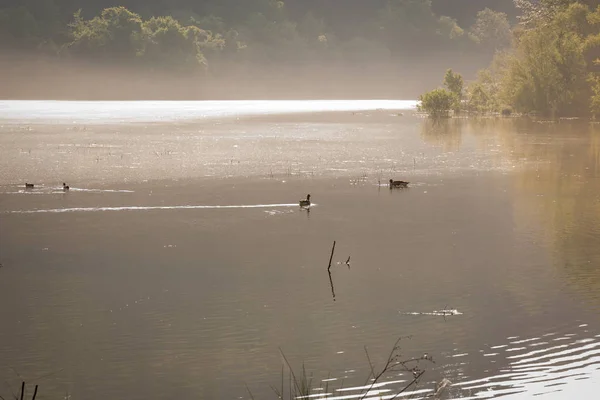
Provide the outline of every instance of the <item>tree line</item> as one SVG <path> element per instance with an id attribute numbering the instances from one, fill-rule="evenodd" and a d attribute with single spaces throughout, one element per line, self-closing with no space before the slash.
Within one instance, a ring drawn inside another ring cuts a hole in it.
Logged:
<path id="1" fill-rule="evenodd" d="M 511 30 L 511 46 L 497 53 L 489 67 L 480 71 L 477 78 L 464 89 L 454 90 L 448 85 L 448 77 L 455 74 L 449 70 L 445 80 L 445 88 L 437 89 L 421 96 L 421 108 L 434 116 L 447 116 L 450 111 L 479 113 L 502 112 L 507 115 L 514 110 L 519 113 L 530 113 L 556 117 L 571 116 L 600 115 L 600 0 L 514 0 L 521 12 L 518 23 Z"/>
<path id="2" fill-rule="evenodd" d="M 374 0 L 369 2 L 346 0 L 290 0 L 285 1 L 271 0 L 119 0 L 8 0 L 5 7 L 0 9 L 0 47 L 102 62 L 132 64 L 146 68 L 206 73 L 207 71 L 217 73 L 227 64 L 316 65 L 339 63 L 355 66 L 396 62 L 407 58 L 442 53 L 458 55 L 489 54 L 490 60 L 495 51 L 509 46 L 511 32 L 508 14 L 487 9 L 480 10 L 468 26 L 461 27 L 453 17 L 435 14 L 432 0 Z"/>

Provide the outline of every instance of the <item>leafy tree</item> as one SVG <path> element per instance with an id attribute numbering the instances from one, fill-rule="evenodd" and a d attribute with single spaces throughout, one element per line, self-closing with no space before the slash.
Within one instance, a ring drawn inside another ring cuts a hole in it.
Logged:
<path id="1" fill-rule="evenodd" d="M 143 23 L 143 28 L 145 40 L 145 45 L 143 54 L 143 58 L 152 62 L 156 65 L 168 66 L 172 68 L 193 68 L 201 65 L 206 66 L 206 60 L 202 51 L 202 43 L 206 42 L 210 37 L 208 33 L 195 26 L 182 27 L 178 21 L 170 17 L 154 17 Z"/>
<path id="2" fill-rule="evenodd" d="M 499 61 L 502 55 L 498 55 L 495 59 L 490 69 L 485 69 L 478 72 L 476 81 L 470 84 L 466 91 L 467 105 L 467 111 L 476 113 L 495 112 L 499 111 L 500 106 L 498 92 L 499 94 L 500 86 L 495 69 L 498 67 Z"/>
<path id="3" fill-rule="evenodd" d="M 586 63 L 583 55 L 584 41 L 581 35 L 568 29 L 569 25 L 565 24 L 566 13 L 570 13 L 579 5 L 571 5 L 567 11 L 554 18 L 552 24 L 543 25 L 524 33 L 520 38 L 515 53 L 510 57 L 502 86 L 503 95 L 507 103 L 513 105 L 517 111 L 526 112 L 534 111 L 547 115 L 576 113 L 589 97 L 589 88 L 586 83 L 587 77 Z"/>
<path id="4" fill-rule="evenodd" d="M 459 73 L 455 73 L 449 68 L 446 72 L 444 79 L 444 84 L 448 89 L 452 93 L 458 97 L 462 97 L 462 95 L 464 84 L 463 77 Z"/>
<path id="5" fill-rule="evenodd" d="M 504 48 L 510 45 L 511 35 L 511 28 L 506 14 L 487 8 L 477 13 L 476 21 L 470 30 L 472 35 L 476 38 L 477 42 L 482 45 L 482 47 L 493 51 L 495 50 Z"/>
<path id="6" fill-rule="evenodd" d="M 515 35 L 513 48 L 495 58 L 495 66 L 481 75 L 478 81 L 470 86 L 467 92 L 468 108 L 474 110 L 499 110 L 500 104 L 504 104 L 524 113 L 534 112 L 546 115 L 581 115 L 589 111 L 593 113 L 600 113 L 600 67 L 600 8 L 592 13 L 588 5 L 578 2 L 566 0 L 541 0 L 535 3 L 522 0 L 518 0 L 518 5 L 527 11 L 525 15 L 533 18 L 522 21 Z"/>
<path id="7" fill-rule="evenodd" d="M 477 82 L 469 86 L 468 93 L 467 110 L 470 112 L 482 113 L 490 110 L 490 105 L 492 102 L 491 96 L 487 92 L 481 83 Z"/>
<path id="8" fill-rule="evenodd" d="M 420 103 L 418 107 L 420 111 L 424 111 L 430 116 L 434 118 L 444 117 L 448 117 L 450 111 L 456 103 L 456 95 L 448 90 L 442 88 L 438 88 L 424 94 L 419 97 Z"/>
<path id="9" fill-rule="evenodd" d="M 437 33 L 443 38 L 447 38 L 452 40 L 461 38 L 465 33 L 463 29 L 458 25 L 455 19 L 445 16 L 441 16 L 438 21 L 438 26 Z"/>
<path id="10" fill-rule="evenodd" d="M 76 54 L 81 54 L 93 57 L 110 56 L 125 59 L 131 59 L 142 53 L 144 49 L 144 43 L 142 21 L 141 17 L 123 7 L 114 7 L 103 10 L 100 15 L 86 21 L 81 16 L 80 10 L 74 16 L 74 21 L 71 25 L 72 42 L 67 45 L 70 51 Z"/>
<path id="11" fill-rule="evenodd" d="M 463 93 L 464 83 L 463 78 L 460 74 L 452 72 L 452 69 L 447 69 L 444 79 L 444 85 L 450 92 L 454 97 L 454 103 L 452 109 L 456 112 L 460 112 L 461 101 L 463 97 Z"/>
<path id="12" fill-rule="evenodd" d="M 588 13 L 587 18 L 587 22 L 592 31 L 592 33 L 585 38 L 584 47 L 584 56 L 589 70 L 594 73 L 599 73 L 600 71 L 600 54 L 600 32 L 598 32 L 600 27 L 600 7 L 593 12 Z"/>
<path id="13" fill-rule="evenodd" d="M 600 116 L 600 79 L 597 77 L 591 77 L 590 80 L 592 93 L 593 93 L 590 99 L 590 111 L 594 117 Z"/>

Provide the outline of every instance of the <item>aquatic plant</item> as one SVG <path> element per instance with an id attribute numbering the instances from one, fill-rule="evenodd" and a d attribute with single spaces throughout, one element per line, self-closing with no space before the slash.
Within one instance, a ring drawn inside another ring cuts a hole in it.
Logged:
<path id="1" fill-rule="evenodd" d="M 19 394 L 12 393 L 15 400 L 24 400 L 25 395 L 26 391 L 26 385 L 25 381 L 22 381 L 21 388 Z M 35 387 L 31 400 L 35 400 L 36 397 L 38 392 L 38 385 L 35 385 Z M 0 399 L 4 400 L 4 397 L 0 396 Z"/>
<path id="2" fill-rule="evenodd" d="M 426 370 L 421 368 L 421 362 L 435 363 L 432 357 L 426 354 L 420 357 L 412 358 L 403 358 L 399 344 L 402 339 L 411 339 L 410 335 L 397 339 L 387 358 L 385 363 L 381 369 L 377 369 L 372 361 L 366 346 L 364 348 L 369 368 L 369 373 L 363 386 L 355 388 L 359 392 L 352 397 L 362 400 L 374 396 L 374 389 L 382 385 L 384 378 L 392 374 L 407 373 L 411 376 L 411 380 L 395 392 L 385 394 L 386 398 L 396 398 L 409 389 L 418 385 L 421 377 L 425 374 Z M 314 375 L 306 370 L 305 364 L 302 364 L 302 374 L 297 375 L 284 353 L 280 350 L 283 362 L 281 373 L 281 381 L 279 387 L 271 386 L 272 390 L 278 399 L 285 400 L 313 398 L 325 399 L 338 397 L 329 392 L 329 378 L 324 380 L 324 387 L 314 385 Z M 246 388 L 251 399 L 256 398 L 246 384 Z M 341 387 L 333 391 L 350 390 Z"/>
<path id="3" fill-rule="evenodd" d="M 429 116 L 437 118 L 438 117 L 448 117 L 450 112 L 455 106 L 458 100 L 455 94 L 444 88 L 438 88 L 424 94 L 419 97 L 420 104 L 418 106 L 419 111 L 426 112 Z"/>

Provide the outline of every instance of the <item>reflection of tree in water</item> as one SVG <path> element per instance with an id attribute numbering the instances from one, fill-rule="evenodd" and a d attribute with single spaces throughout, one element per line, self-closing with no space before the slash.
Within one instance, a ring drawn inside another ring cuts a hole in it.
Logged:
<path id="1" fill-rule="evenodd" d="M 595 305 L 600 301 L 600 127 L 583 121 L 546 122 L 522 118 L 478 118 L 472 119 L 423 120 L 421 135 L 424 141 L 433 145 L 442 146 L 445 151 L 458 151 L 467 137 L 474 140 L 479 150 L 503 163 L 513 166 L 516 181 L 515 200 L 515 224 L 517 229 L 530 230 L 541 223 L 545 233 L 545 239 L 552 250 L 552 255 L 561 275 L 570 283 L 575 291 L 594 296 Z M 519 288 L 519 279 L 515 276 L 515 287 L 508 289 L 519 292 L 519 302 L 528 303 L 527 288 Z M 531 306 L 538 304 L 532 292 Z"/>
<path id="2" fill-rule="evenodd" d="M 480 150 L 487 151 L 498 144 L 499 140 L 499 134 L 506 131 L 514 132 L 515 119 L 497 118 L 446 118 L 444 119 L 428 119 L 424 120 L 421 126 L 421 134 L 422 138 L 426 143 L 443 147 L 444 151 L 454 151 L 459 150 L 464 141 L 464 136 L 472 136 L 479 146 Z"/>
<path id="3" fill-rule="evenodd" d="M 461 119 L 450 118 L 436 119 L 427 118 L 421 125 L 421 136 L 425 143 L 443 147 L 444 151 L 454 151 L 459 150 L 462 142 L 462 131 L 465 121 Z"/>
<path id="4" fill-rule="evenodd" d="M 517 197 L 515 203 L 520 216 L 515 223 L 522 224 L 531 219 L 531 214 L 537 215 L 546 229 L 547 237 L 552 247 L 556 264 L 567 280 L 573 284 L 575 290 L 595 295 L 595 300 L 600 300 L 600 211 L 600 129 L 591 127 L 588 123 L 574 122 L 551 124 L 541 124 L 533 122 L 522 121 L 514 124 L 512 131 L 506 131 L 501 134 L 505 151 L 516 160 L 534 161 L 536 163 L 516 172 Z"/>

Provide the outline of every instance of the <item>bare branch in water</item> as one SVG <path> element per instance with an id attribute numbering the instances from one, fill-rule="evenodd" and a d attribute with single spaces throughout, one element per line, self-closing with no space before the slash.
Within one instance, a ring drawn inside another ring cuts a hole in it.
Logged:
<path id="1" fill-rule="evenodd" d="M 371 391 L 379 382 L 385 374 L 401 371 L 410 373 L 413 376 L 409 383 L 403 386 L 398 392 L 394 393 L 391 399 L 395 399 L 412 387 L 418 384 L 420 378 L 424 375 L 425 371 L 418 367 L 419 361 L 425 360 L 434 363 L 433 359 L 425 353 L 423 356 L 402 360 L 401 357 L 399 343 L 402 339 L 411 338 L 411 336 L 406 336 L 398 338 L 389 354 L 385 365 L 381 371 L 376 372 L 375 367 L 371 359 L 366 346 L 364 347 L 370 369 L 370 372 L 359 396 L 359 400 L 363 400 L 370 396 Z M 281 390 L 271 386 L 272 391 L 282 400 L 285 400 L 284 383 L 285 368 L 289 369 L 289 399 L 298 398 L 308 398 L 312 392 L 312 382 L 313 376 L 307 374 L 305 366 L 302 366 L 302 374 L 300 382 L 297 378 L 288 360 L 280 349 L 281 355 L 284 361 L 284 365 L 282 365 L 282 377 Z M 329 375 L 324 393 L 329 393 Z M 371 378 L 371 384 L 368 383 Z"/>
<path id="2" fill-rule="evenodd" d="M 418 365 L 419 361 L 424 360 L 434 362 L 432 358 L 426 354 L 421 357 L 404 360 L 401 360 L 401 357 L 399 343 L 404 337 L 400 337 L 395 343 L 382 370 L 376 374 L 367 349 L 365 345 L 365 350 L 371 370 L 369 377 L 373 376 L 373 380 L 360 399 L 361 400 L 365 399 L 369 394 L 373 387 L 377 384 L 384 374 L 395 371 L 397 367 L 400 367 L 403 371 L 412 373 L 413 377 L 411 381 L 391 398 L 394 399 L 417 383 L 419 379 L 426 371 L 420 369 Z M 413 363 L 417 364 L 411 368 L 409 364 Z"/>
<path id="3" fill-rule="evenodd" d="M 335 249 L 336 244 L 336 240 L 335 242 L 334 240 L 332 248 L 329 262 L 328 266 L 328 270 L 330 270 L 333 257 Z"/>

